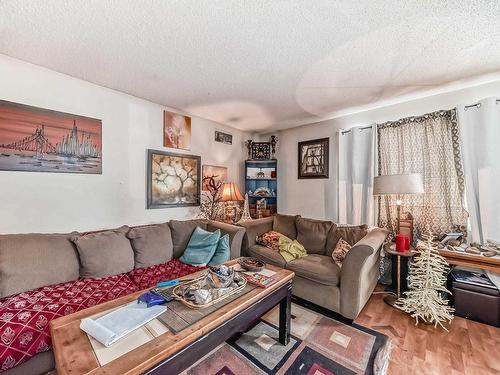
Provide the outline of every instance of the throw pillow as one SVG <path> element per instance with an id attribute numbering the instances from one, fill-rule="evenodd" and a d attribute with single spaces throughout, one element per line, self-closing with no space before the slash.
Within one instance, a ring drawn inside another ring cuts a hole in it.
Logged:
<path id="1" fill-rule="evenodd" d="M 87 278 L 93 278 L 111 276 L 131 271 L 134 267 L 134 253 L 130 242 L 126 235 L 129 230 L 129 226 L 124 226 L 117 229 L 85 234 L 85 235 L 72 237 L 71 239 L 76 246 L 80 259 L 80 277 Z"/>
<path id="2" fill-rule="evenodd" d="M 292 240 L 282 235 L 279 239 L 279 251 L 280 255 L 284 258 L 287 263 L 295 259 L 298 259 L 307 255 L 306 249 L 296 240 Z"/>
<path id="3" fill-rule="evenodd" d="M 217 247 L 214 255 L 208 264 L 209 266 L 219 265 L 225 262 L 230 260 L 230 245 L 229 236 L 230 235 L 226 234 L 219 239 Z"/>
<path id="4" fill-rule="evenodd" d="M 196 227 L 192 234 L 185 251 L 179 259 L 182 263 L 198 266 L 203 266 L 207 265 L 214 255 L 217 248 L 221 232 L 218 230 L 211 232 L 205 230 L 198 227 Z"/>
<path id="5" fill-rule="evenodd" d="M 134 251 L 135 259 L 135 268 L 143 268 L 164 263 L 172 259 L 173 255 L 173 248 L 171 232 L 168 222 L 163 224 L 151 225 L 133 228 L 128 232 L 127 236 L 130 240 Z"/>
<path id="6" fill-rule="evenodd" d="M 349 243 L 345 241 L 341 238 L 338 242 L 334 250 L 333 249 L 332 257 L 335 263 L 340 267 L 342 267 L 342 264 L 347 254 L 351 248 L 351 246 Z"/>
<path id="7" fill-rule="evenodd" d="M 327 255 L 331 255 L 337 244 L 340 239 L 342 239 L 348 243 L 349 245 L 353 246 L 364 237 L 365 237 L 368 232 L 367 230 L 368 226 L 365 224 L 361 225 L 336 225 L 332 227 L 328 235 L 326 247 Z"/>
<path id="8" fill-rule="evenodd" d="M 281 233 L 273 230 L 270 231 L 265 233 L 257 236 L 256 238 L 256 242 L 261 245 L 269 248 L 273 250 L 278 252 L 279 250 L 279 238 L 283 236 L 285 236 Z"/>

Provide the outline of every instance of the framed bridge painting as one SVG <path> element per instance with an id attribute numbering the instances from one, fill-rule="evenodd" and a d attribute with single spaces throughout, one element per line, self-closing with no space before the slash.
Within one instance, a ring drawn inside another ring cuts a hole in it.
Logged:
<path id="1" fill-rule="evenodd" d="M 65 173 L 102 174 L 102 124 L 101 120 L 14 103 L 0 100 L 0 171 L 52 172 Z"/>

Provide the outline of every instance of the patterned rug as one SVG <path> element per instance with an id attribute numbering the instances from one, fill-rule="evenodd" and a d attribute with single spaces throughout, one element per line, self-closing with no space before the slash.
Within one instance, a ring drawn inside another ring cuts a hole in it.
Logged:
<path id="1" fill-rule="evenodd" d="M 285 346 L 278 343 L 278 307 L 272 310 L 261 319 L 252 329 L 231 341 L 222 344 L 183 373 L 189 375 L 251 375 L 255 374 L 302 375 L 338 375 L 367 374 L 385 375 L 388 364 L 390 348 L 389 338 L 383 334 L 355 324 L 351 325 L 344 324 L 296 304 L 292 304 L 292 321 L 291 330 L 292 336 L 289 344 Z"/>

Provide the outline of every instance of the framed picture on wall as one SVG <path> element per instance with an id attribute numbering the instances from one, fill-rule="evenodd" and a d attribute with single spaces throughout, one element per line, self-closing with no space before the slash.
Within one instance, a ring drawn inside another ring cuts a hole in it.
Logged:
<path id="1" fill-rule="evenodd" d="M 214 191 L 219 189 L 227 180 L 227 174 L 228 172 L 227 167 L 208 165 L 202 165 L 202 191 Z"/>
<path id="2" fill-rule="evenodd" d="M 329 138 L 323 138 L 314 140 L 299 142 L 298 145 L 298 179 L 329 178 Z"/>
<path id="3" fill-rule="evenodd" d="M 201 160 L 200 156 L 175 153 L 152 150 L 148 150 L 147 155 L 147 209 L 176 207 L 195 206 L 200 206 L 201 174 Z"/>
<path id="4" fill-rule="evenodd" d="M 167 111 L 164 111 L 164 120 L 163 143 L 164 147 L 188 150 L 190 149 L 191 135 L 191 119 L 190 117 Z"/>
<path id="5" fill-rule="evenodd" d="M 0 170 L 5 171 L 47 172 L 93 174 L 102 174 L 102 121 L 97 119 L 0 100 Z"/>
<path id="6" fill-rule="evenodd" d="M 232 145 L 232 140 L 233 136 L 231 134 L 216 130 L 215 133 L 215 141 L 221 143 Z"/>

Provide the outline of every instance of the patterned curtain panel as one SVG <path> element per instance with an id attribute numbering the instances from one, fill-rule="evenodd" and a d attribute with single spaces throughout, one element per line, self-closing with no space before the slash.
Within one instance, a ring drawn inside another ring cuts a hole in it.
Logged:
<path id="1" fill-rule="evenodd" d="M 410 212 L 414 219 L 414 236 L 418 237 L 430 231 L 435 234 L 444 232 L 460 230 L 466 233 L 467 213 L 464 208 L 464 177 L 461 162 L 456 109 L 446 111 L 438 111 L 418 117 L 412 117 L 393 122 L 389 122 L 378 125 L 378 169 L 379 175 L 411 173 L 421 173 L 424 181 L 425 194 L 419 195 L 407 195 L 402 197 L 403 205 L 403 212 Z M 381 196 L 379 200 L 379 209 L 378 218 L 379 226 L 388 228 L 394 233 L 397 216 L 395 196 Z"/>

